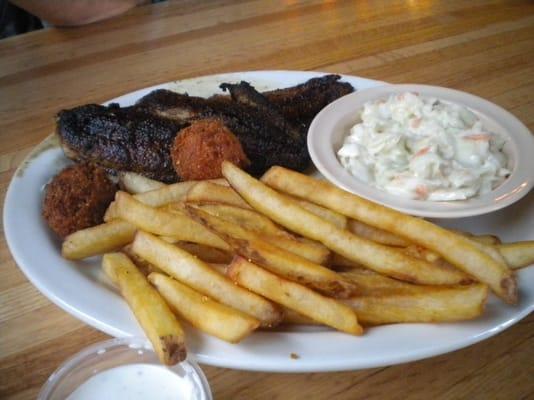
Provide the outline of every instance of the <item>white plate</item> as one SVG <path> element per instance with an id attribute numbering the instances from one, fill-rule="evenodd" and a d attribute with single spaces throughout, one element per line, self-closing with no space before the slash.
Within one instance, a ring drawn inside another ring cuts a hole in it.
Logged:
<path id="1" fill-rule="evenodd" d="M 467 93 L 446 88 L 424 85 L 404 84 L 400 85 L 384 85 L 353 93 L 343 97 L 327 106 L 319 113 L 311 124 L 308 136 L 308 147 L 312 159 L 317 168 L 328 180 L 345 189 L 368 199 L 416 216 L 443 218 L 457 218 L 485 214 L 505 207 L 519 200 L 529 192 L 534 185 L 534 137 L 527 127 L 511 114 L 500 107 L 479 97 Z M 337 153 L 350 129 L 359 119 L 359 112 L 366 102 L 388 97 L 392 94 L 398 94 L 405 92 L 417 92 L 424 96 L 437 98 L 462 105 L 472 110 L 480 119 L 487 129 L 500 135 L 506 139 L 504 151 L 508 158 L 508 168 L 512 171 L 510 175 L 499 187 L 487 194 L 476 196 L 464 201 L 426 201 L 403 198 L 374 187 L 352 175 L 338 162 Z"/>
<path id="2" fill-rule="evenodd" d="M 256 332 L 239 344 L 232 345 L 192 330 L 187 332 L 189 354 L 200 363 L 239 369 L 290 372 L 349 370 L 382 366 L 411 361 L 444 353 L 469 345 L 494 335 L 518 321 L 534 309 L 534 267 L 520 272 L 521 303 L 515 307 L 506 306 L 496 299 L 491 298 L 483 317 L 473 321 L 450 324 L 409 324 L 385 326 L 370 329 L 360 338 L 320 328 L 305 327 L 268 332 Z M 78 262 L 69 262 L 60 256 L 60 242 L 50 232 L 41 217 L 42 188 L 67 162 L 61 151 L 49 138 L 36 148 L 15 174 L 8 190 L 4 211 L 4 219 L 7 242 L 17 263 L 29 279 L 43 294 L 60 307 L 88 324 L 113 336 L 144 335 L 127 306 L 100 271 L 99 258 Z M 530 195 L 511 207 L 484 217 L 450 221 L 446 221 L 447 225 L 479 233 L 497 233 L 505 240 L 533 240 L 534 196 Z M 287 86 L 303 82 L 318 74 L 309 72 L 253 72 L 213 76 L 157 86 L 206 95 L 213 93 L 220 82 L 244 80 L 250 81 L 261 90 Z M 358 89 L 374 86 L 380 82 L 353 77 L 343 77 Z M 115 99 L 123 105 L 130 104 L 154 88 L 149 88 Z M 297 360 L 291 357 L 291 353 L 298 354 Z"/>

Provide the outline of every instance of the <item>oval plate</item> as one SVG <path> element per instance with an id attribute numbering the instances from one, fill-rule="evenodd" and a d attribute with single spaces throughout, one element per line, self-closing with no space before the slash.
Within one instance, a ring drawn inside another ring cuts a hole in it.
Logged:
<path id="1" fill-rule="evenodd" d="M 350 370 L 383 366 L 416 360 L 456 350 L 494 335 L 520 320 L 534 309 L 534 267 L 519 272 L 521 303 L 515 307 L 506 306 L 495 298 L 490 298 L 486 311 L 478 320 L 449 324 L 408 324 L 384 326 L 368 329 L 362 337 L 356 337 L 321 328 L 299 327 L 256 332 L 236 346 L 192 330 L 187 330 L 187 347 L 190 355 L 198 362 L 217 366 L 240 369 L 280 372 L 300 372 Z M 143 333 L 126 304 L 100 270 L 100 256 L 76 263 L 63 259 L 60 254 L 60 242 L 48 229 L 41 216 L 42 188 L 68 161 L 52 139 L 47 139 L 36 148 L 17 170 L 9 187 L 4 208 L 4 222 L 7 241 L 16 262 L 32 283 L 47 297 L 61 308 L 90 325 L 112 336 L 139 336 Z M 131 93 L 113 100 L 124 105 L 132 104 L 138 98 L 156 88 L 168 88 L 200 95 L 209 95 L 217 91 L 220 82 L 247 80 L 260 90 L 272 89 L 294 85 L 323 74 L 309 72 L 267 71 L 217 75 L 169 83 Z M 477 233 L 494 233 L 509 241 L 534 239 L 534 234 L 531 222 L 534 218 L 534 197 L 530 195 L 510 208 L 482 217 L 444 222 L 449 226 Z M 384 83 L 347 76 L 344 79 L 360 90 Z M 299 355 L 295 360 L 291 354 Z"/>

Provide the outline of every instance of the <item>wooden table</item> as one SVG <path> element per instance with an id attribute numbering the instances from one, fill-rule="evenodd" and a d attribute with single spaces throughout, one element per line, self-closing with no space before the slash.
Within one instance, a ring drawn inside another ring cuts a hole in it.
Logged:
<path id="1" fill-rule="evenodd" d="M 427 83 L 461 89 L 484 97 L 508 109 L 534 130 L 534 3 L 527 1 L 401 0 L 383 1 L 310 1 L 216 0 L 200 2 L 187 0 L 140 7 L 119 18 L 77 29 L 49 29 L 0 41 L 0 187 L 2 200 L 14 170 L 31 148 L 54 129 L 53 115 L 60 109 L 83 103 L 103 101 L 129 91 L 166 81 L 212 73 L 260 69 L 316 70 L 350 74 L 393 82 Z M 471 347 L 442 356 L 398 366 L 342 373 L 288 374 L 244 372 L 204 366 L 216 399 L 492 399 L 525 399 L 534 397 L 534 319 L 532 315 L 503 333 Z M 85 325 L 49 302 L 27 280 L 13 261 L 2 234 L 0 245 L 0 398 L 30 399 L 35 397 L 46 378 L 64 360 L 86 346 L 108 337 Z"/>

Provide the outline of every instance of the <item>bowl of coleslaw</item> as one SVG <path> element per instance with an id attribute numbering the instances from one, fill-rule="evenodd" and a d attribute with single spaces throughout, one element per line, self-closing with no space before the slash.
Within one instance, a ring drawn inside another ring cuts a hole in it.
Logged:
<path id="1" fill-rule="evenodd" d="M 484 214 L 510 205 L 528 193 L 534 185 L 534 136 L 524 124 L 504 109 L 482 98 L 463 92 L 446 88 L 425 85 L 404 84 L 381 86 L 349 94 L 330 104 L 317 115 L 308 131 L 308 148 L 313 162 L 322 175 L 337 186 L 368 199 L 409 214 L 423 217 L 456 218 Z"/>

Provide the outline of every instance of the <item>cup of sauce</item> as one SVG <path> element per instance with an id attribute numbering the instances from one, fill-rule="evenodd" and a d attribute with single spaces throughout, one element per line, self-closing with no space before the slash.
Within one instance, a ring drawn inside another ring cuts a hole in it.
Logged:
<path id="1" fill-rule="evenodd" d="M 171 367 L 162 365 L 148 342 L 145 338 L 121 338 L 104 341 L 93 345 L 83 350 L 69 359 L 50 376 L 38 395 L 38 400 L 85 400 L 90 399 L 109 400 L 131 399 L 172 400 L 176 399 L 187 400 L 212 400 L 211 392 L 205 376 L 199 366 L 190 359 Z"/>

